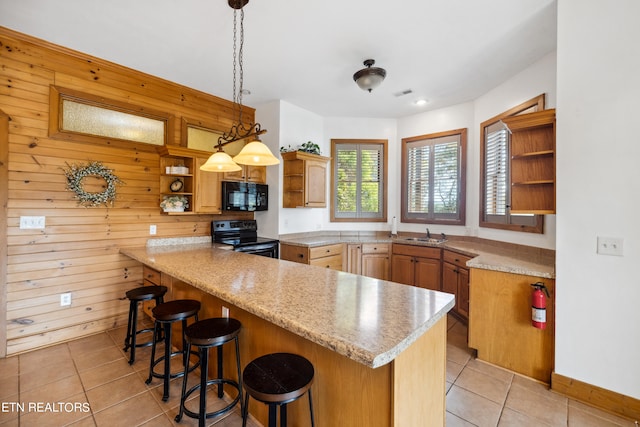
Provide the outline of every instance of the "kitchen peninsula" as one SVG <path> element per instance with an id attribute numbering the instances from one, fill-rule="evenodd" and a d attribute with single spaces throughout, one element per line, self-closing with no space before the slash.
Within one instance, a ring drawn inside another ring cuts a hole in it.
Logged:
<path id="1" fill-rule="evenodd" d="M 163 283 L 170 286 L 171 299 L 194 298 L 203 301 L 200 318 L 220 316 L 222 306 L 230 308 L 230 316 L 241 320 L 243 327 L 240 338 L 242 365 L 265 353 L 285 351 L 301 354 L 314 364 L 316 374 L 312 388 L 317 426 L 387 426 L 444 425 L 445 408 L 446 332 L 446 314 L 455 304 L 451 295 L 332 270 L 214 248 L 208 244 L 135 248 L 122 248 L 121 252 L 161 274 Z M 291 404 L 290 420 L 303 425 L 308 421 L 308 410 L 304 402 Z M 266 425 L 267 414 L 265 405 L 251 405 L 252 415 Z"/>

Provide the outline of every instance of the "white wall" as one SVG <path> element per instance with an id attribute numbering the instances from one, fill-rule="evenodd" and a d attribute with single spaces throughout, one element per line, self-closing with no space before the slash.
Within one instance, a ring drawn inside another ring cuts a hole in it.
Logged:
<path id="1" fill-rule="evenodd" d="M 307 141 L 311 141 L 319 145 L 323 156 L 330 156 L 330 147 L 323 136 L 323 117 L 283 101 L 279 101 L 280 111 L 280 125 L 279 146 L 296 148 Z M 271 199 L 274 203 L 274 209 L 278 208 L 279 216 L 279 234 L 285 234 L 321 230 L 326 221 L 327 210 L 319 208 L 282 208 L 282 191 L 279 191 L 276 198 L 274 194 Z M 278 175 L 279 189 L 283 188 L 282 167 L 280 167 Z"/>
<path id="2" fill-rule="evenodd" d="M 278 219 L 279 217 L 278 208 L 281 204 L 281 183 L 278 178 L 279 174 L 280 165 L 267 166 L 267 184 L 269 187 L 269 209 L 266 211 L 254 212 L 258 227 L 259 235 L 263 237 L 278 238 L 279 234 L 279 228 Z M 279 149 L 279 145 L 281 129 L 280 124 L 280 101 L 276 101 L 271 103 L 262 105 L 256 109 L 255 116 L 256 122 L 260 123 L 262 128 L 268 130 L 260 138 L 269 148 L 276 157 L 280 158 Z"/>
<path id="3" fill-rule="evenodd" d="M 470 130 L 473 139 L 468 174 L 472 180 L 468 188 L 467 223 L 473 234 L 483 238 L 551 249 L 555 249 L 556 231 L 556 215 L 545 215 L 544 222 L 544 234 L 526 233 L 492 229 L 493 228 L 479 228 L 480 149 L 480 124 L 485 121 L 501 113 L 541 94 L 545 93 L 545 108 L 556 108 L 556 52 L 552 52 L 539 60 L 526 69 L 474 101 L 475 116 L 473 125 Z"/>
<path id="4" fill-rule="evenodd" d="M 638 45 L 640 34 L 637 18 L 640 14 L 640 3 L 636 0 L 619 0 L 614 3 L 602 0 L 558 0 L 557 156 L 557 313 L 555 369 L 557 373 L 636 398 L 640 398 L 640 281 L 638 273 L 640 230 L 637 211 L 640 192 L 640 144 L 637 127 L 637 101 L 640 94 L 640 52 Z M 596 255 L 596 236 L 611 236 L 624 238 L 624 257 Z"/>

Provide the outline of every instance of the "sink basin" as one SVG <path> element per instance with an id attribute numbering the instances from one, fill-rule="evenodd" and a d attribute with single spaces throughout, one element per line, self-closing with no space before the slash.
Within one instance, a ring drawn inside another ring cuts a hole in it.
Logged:
<path id="1" fill-rule="evenodd" d="M 403 240 L 410 241 L 424 242 L 426 243 L 439 244 L 448 241 L 445 239 L 427 238 L 415 237 L 406 237 L 408 238 L 403 238 Z"/>

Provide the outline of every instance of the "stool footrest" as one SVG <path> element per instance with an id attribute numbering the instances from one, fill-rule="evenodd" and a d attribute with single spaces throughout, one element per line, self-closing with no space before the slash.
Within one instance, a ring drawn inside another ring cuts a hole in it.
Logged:
<path id="1" fill-rule="evenodd" d="M 207 380 L 206 385 L 207 387 L 214 384 L 227 384 L 234 387 L 238 390 L 238 394 L 229 404 L 222 408 L 205 414 L 206 419 L 215 417 L 227 412 L 239 402 L 240 398 L 240 387 L 236 381 L 228 379 L 216 379 Z M 188 409 L 185 404 L 186 401 L 192 393 L 200 389 L 201 385 L 198 383 L 189 389 L 184 395 L 181 400 L 181 404 L 183 409 L 183 413 L 192 418 L 199 419 L 199 412 L 194 412 Z M 181 418 L 180 414 L 175 417 L 175 422 L 180 422 Z"/>
<path id="2" fill-rule="evenodd" d="M 164 378 L 164 373 L 157 373 L 154 369 L 156 365 L 165 360 L 165 356 L 161 356 L 152 363 L 151 371 L 150 372 L 151 376 L 144 382 L 147 384 L 151 383 L 152 377 L 159 378 Z M 196 353 L 191 353 L 195 356 L 198 357 L 198 361 L 188 368 L 187 372 L 191 372 L 201 365 L 200 364 L 199 355 Z M 171 379 L 182 377 L 185 373 L 184 369 L 181 369 L 180 372 L 170 374 Z M 183 355 L 183 351 L 177 351 L 170 354 L 170 358 L 179 355 Z"/>

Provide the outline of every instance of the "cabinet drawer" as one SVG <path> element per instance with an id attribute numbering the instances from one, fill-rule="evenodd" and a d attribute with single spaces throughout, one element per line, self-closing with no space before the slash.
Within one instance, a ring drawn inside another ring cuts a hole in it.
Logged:
<path id="1" fill-rule="evenodd" d="M 389 245 L 384 243 L 380 244 L 376 243 L 364 243 L 366 244 L 362 244 L 362 253 L 365 254 L 374 254 L 378 253 L 381 254 L 385 254 L 389 253 Z"/>
<path id="2" fill-rule="evenodd" d="M 301 263 L 308 264 L 309 258 L 309 250 L 305 247 L 289 245 L 285 244 L 281 244 L 280 251 L 280 259 Z"/>
<path id="3" fill-rule="evenodd" d="M 415 245 L 393 244 L 392 250 L 394 254 L 405 255 L 419 257 L 436 259 L 440 259 L 440 255 L 441 249 L 439 248 L 419 246 Z"/>
<path id="4" fill-rule="evenodd" d="M 143 267 L 143 278 L 145 281 L 145 285 L 160 285 L 161 283 L 161 274 L 160 272 L 145 265 Z M 146 282 L 150 282 L 151 283 L 146 283 Z"/>
<path id="5" fill-rule="evenodd" d="M 343 244 L 333 244 L 335 245 L 330 245 L 315 247 L 309 249 L 309 256 L 311 260 L 318 258 L 326 257 L 336 255 L 342 255 L 343 249 Z"/>
<path id="6" fill-rule="evenodd" d="M 443 250 L 443 261 L 467 269 L 466 262 L 472 258 L 449 250 Z"/>
<path id="7" fill-rule="evenodd" d="M 342 270 L 342 254 L 333 255 L 314 259 L 310 260 L 310 265 L 328 268 L 336 270 Z"/>

